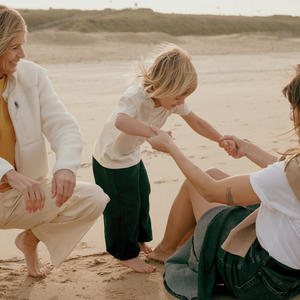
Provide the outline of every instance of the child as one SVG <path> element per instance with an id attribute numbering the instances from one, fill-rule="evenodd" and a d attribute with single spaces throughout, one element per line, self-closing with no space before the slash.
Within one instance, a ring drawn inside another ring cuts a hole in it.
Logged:
<path id="1" fill-rule="evenodd" d="M 172 113 L 179 114 L 195 132 L 218 143 L 221 135 L 208 123 L 193 113 L 185 101 L 186 97 L 193 93 L 197 86 L 197 73 L 191 61 L 191 56 L 185 51 L 173 44 L 165 44 L 148 69 L 142 62 L 135 77 L 142 79 L 141 85 L 129 87 L 121 97 L 117 107 L 104 125 L 95 144 L 93 154 L 93 170 L 96 183 L 108 194 L 111 200 L 103 213 L 104 217 L 105 235 L 107 251 L 119 260 L 121 264 L 141 273 L 150 273 L 155 271 L 155 267 L 147 264 L 138 256 L 141 248 L 148 255 L 152 250 L 145 243 L 152 240 L 151 220 L 149 214 L 149 202 L 150 186 L 146 170 L 141 157 L 140 145 L 149 137 L 155 135 L 149 126 L 154 125 L 161 128 Z M 220 146 L 230 152 L 234 145 L 222 140 Z"/>

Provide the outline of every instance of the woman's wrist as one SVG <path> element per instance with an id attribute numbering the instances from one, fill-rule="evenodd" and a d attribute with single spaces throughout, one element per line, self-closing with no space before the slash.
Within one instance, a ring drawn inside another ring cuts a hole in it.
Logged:
<path id="1" fill-rule="evenodd" d="M 171 142 L 166 145 L 167 153 L 168 153 L 174 158 L 172 159 L 179 158 L 180 156 L 184 156 L 184 154 L 182 152 L 175 143 L 174 144 L 172 140 Z"/>

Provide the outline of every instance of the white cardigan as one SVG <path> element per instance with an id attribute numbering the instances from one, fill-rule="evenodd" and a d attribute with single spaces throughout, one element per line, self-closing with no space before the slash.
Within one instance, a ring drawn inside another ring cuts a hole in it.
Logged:
<path id="1" fill-rule="evenodd" d="M 75 173 L 80 165 L 81 161 L 81 153 L 83 145 L 81 132 L 75 118 L 69 114 L 53 89 L 46 70 L 32 62 L 23 60 L 18 63 L 17 71 L 8 77 L 6 90 L 3 94 L 4 101 L 7 101 L 9 113 L 13 124 L 16 136 L 15 153 L 15 162 L 17 171 L 22 174 L 34 180 L 38 180 L 48 176 L 49 170 L 49 164 L 45 141 L 45 136 L 50 143 L 51 148 L 56 154 L 56 162 L 52 172 L 54 173 L 60 169 L 68 169 Z M 0 158 L 0 181 L 6 172 L 14 167 L 2 158 Z"/>

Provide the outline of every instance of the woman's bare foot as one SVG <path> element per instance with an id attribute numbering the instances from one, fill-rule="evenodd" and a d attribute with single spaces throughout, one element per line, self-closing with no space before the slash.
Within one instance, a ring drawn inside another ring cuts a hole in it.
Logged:
<path id="1" fill-rule="evenodd" d="M 134 270 L 134 271 L 142 273 L 151 273 L 155 271 L 156 269 L 156 267 L 149 265 L 143 261 L 140 257 L 137 257 L 132 259 L 126 260 L 119 260 L 119 263 Z"/>
<path id="2" fill-rule="evenodd" d="M 138 242 L 138 244 L 143 252 L 146 254 L 148 254 L 152 252 L 152 249 L 144 242 Z"/>
<path id="3" fill-rule="evenodd" d="M 28 275 L 35 277 L 45 277 L 47 274 L 47 270 L 43 270 L 39 260 L 38 258 L 37 247 L 39 240 L 32 232 L 31 230 L 25 230 L 16 237 L 15 242 L 16 246 L 18 247 L 20 251 L 22 251 L 25 257 L 27 268 Z"/>
<path id="4" fill-rule="evenodd" d="M 166 249 L 161 244 L 158 244 L 152 252 L 148 254 L 147 255 L 148 258 L 151 259 L 164 262 L 172 255 L 173 255 L 176 250 Z"/>

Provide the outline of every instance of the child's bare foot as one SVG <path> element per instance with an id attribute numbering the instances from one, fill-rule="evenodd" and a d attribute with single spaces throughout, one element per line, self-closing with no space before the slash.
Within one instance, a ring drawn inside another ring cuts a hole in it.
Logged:
<path id="1" fill-rule="evenodd" d="M 44 277 L 48 274 L 47 270 L 43 270 L 39 260 L 38 258 L 37 247 L 39 241 L 36 237 L 32 232 L 31 230 L 25 230 L 16 237 L 15 242 L 16 246 L 18 247 L 20 251 L 22 251 L 25 257 L 27 268 L 28 275 L 35 277 Z"/>
<path id="2" fill-rule="evenodd" d="M 145 254 L 148 254 L 152 252 L 152 249 L 144 242 L 138 242 L 138 244 Z"/>
<path id="3" fill-rule="evenodd" d="M 143 261 L 140 257 L 137 257 L 132 259 L 126 260 L 119 260 L 120 264 L 122 264 L 122 265 L 133 269 L 134 271 L 142 273 L 151 273 L 155 271 L 156 269 L 156 267 L 149 265 Z"/>
<path id="4" fill-rule="evenodd" d="M 174 254 L 175 250 L 165 249 L 164 248 L 161 244 L 158 244 L 152 252 L 148 254 L 147 255 L 148 258 L 151 259 L 164 262 L 172 255 Z"/>

